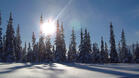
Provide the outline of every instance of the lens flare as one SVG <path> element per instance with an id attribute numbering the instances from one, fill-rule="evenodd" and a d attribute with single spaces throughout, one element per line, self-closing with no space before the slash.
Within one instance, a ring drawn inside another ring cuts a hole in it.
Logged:
<path id="1" fill-rule="evenodd" d="M 56 29 L 55 23 L 52 21 L 46 21 L 48 22 L 44 22 L 41 27 L 43 29 L 41 29 L 43 34 L 46 36 L 49 35 L 53 35 L 55 33 Z"/>

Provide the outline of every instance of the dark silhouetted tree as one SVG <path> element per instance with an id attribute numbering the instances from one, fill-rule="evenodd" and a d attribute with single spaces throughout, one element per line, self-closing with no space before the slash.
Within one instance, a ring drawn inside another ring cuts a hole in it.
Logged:
<path id="1" fill-rule="evenodd" d="M 64 32 L 63 23 L 62 21 L 61 28 L 61 40 L 62 52 L 62 57 L 61 61 L 64 61 L 62 62 L 66 61 L 66 46 L 64 38 Z"/>
<path id="2" fill-rule="evenodd" d="M 32 62 L 36 62 L 37 53 L 37 49 L 36 40 L 35 33 L 33 31 L 32 38 L 32 50 L 33 48 L 32 53 Z"/>
<path id="3" fill-rule="evenodd" d="M 39 50 L 37 51 L 39 51 L 38 56 L 38 60 L 39 62 L 43 62 L 45 59 L 45 50 L 44 37 L 42 35 L 39 39 L 39 45 L 38 43 L 39 48 L 38 46 Z"/>
<path id="4" fill-rule="evenodd" d="M 21 57 L 20 61 L 21 59 L 21 62 L 26 62 L 27 60 L 27 48 L 26 43 L 25 41 L 24 48 L 22 50 Z"/>
<path id="5" fill-rule="evenodd" d="M 80 62 L 83 54 L 83 32 L 81 27 L 80 37 L 80 41 L 79 50 L 78 59 L 77 57 L 78 62 Z"/>
<path id="6" fill-rule="evenodd" d="M 74 29 L 72 29 L 71 40 L 69 47 L 68 56 L 68 61 L 71 62 L 75 62 L 77 57 L 76 51 L 77 53 L 76 48 L 76 39 L 74 31 Z"/>
<path id="7" fill-rule="evenodd" d="M 128 52 L 126 43 L 124 30 L 122 28 L 121 41 L 121 48 L 120 55 L 120 59 L 122 63 L 128 62 Z"/>
<path id="8" fill-rule="evenodd" d="M 135 55 L 134 53 L 135 56 L 134 57 L 136 58 L 134 59 L 136 63 L 139 63 L 139 44 L 137 42 L 136 44 Z"/>
<path id="9" fill-rule="evenodd" d="M 92 62 L 95 63 L 100 63 L 100 59 L 101 61 L 100 56 L 98 45 L 97 43 L 93 43 L 93 47 L 92 58 Z"/>
<path id="10" fill-rule="evenodd" d="M 27 58 L 27 62 L 32 62 L 32 51 L 30 43 L 28 43 L 28 49 Z"/>
<path id="11" fill-rule="evenodd" d="M 87 63 L 91 62 L 91 48 L 90 37 L 87 31 L 87 29 L 85 29 L 84 38 L 83 36 L 83 41 L 80 53 L 79 54 L 79 61 L 83 63 Z"/>
<path id="12" fill-rule="evenodd" d="M 14 55 L 15 51 L 14 40 L 15 38 L 14 33 L 15 33 L 13 28 L 13 24 L 12 26 L 13 22 L 12 13 L 10 13 L 10 17 L 8 23 L 6 33 L 6 44 L 4 56 L 5 57 L 4 61 L 9 62 L 14 62 L 15 60 L 15 53 Z"/>
<path id="13" fill-rule="evenodd" d="M 104 63 L 108 63 L 109 62 L 108 53 L 108 47 L 106 41 L 105 43 L 105 47 L 104 51 L 105 49 L 104 59 Z"/>
<path id="14" fill-rule="evenodd" d="M 100 54 L 101 58 L 100 56 L 101 59 L 101 63 L 104 63 L 105 57 L 104 44 L 103 37 L 101 37 L 101 49 Z"/>
<path id="15" fill-rule="evenodd" d="M 16 31 L 15 44 L 15 61 L 18 62 L 20 61 L 21 54 L 22 48 L 21 43 L 22 43 L 20 34 L 20 30 L 19 23 Z"/>
<path id="16" fill-rule="evenodd" d="M 114 34 L 113 27 L 112 23 L 110 23 L 110 62 L 113 63 L 117 63 L 118 61 L 118 55 L 116 49 L 115 38 Z"/>
<path id="17" fill-rule="evenodd" d="M 55 46 L 53 44 L 52 48 L 53 58 L 53 62 L 55 59 Z"/>

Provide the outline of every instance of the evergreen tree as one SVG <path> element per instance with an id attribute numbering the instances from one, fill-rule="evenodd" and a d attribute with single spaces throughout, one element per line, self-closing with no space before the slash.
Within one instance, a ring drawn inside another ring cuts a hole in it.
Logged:
<path id="1" fill-rule="evenodd" d="M 53 44 L 52 48 L 53 58 L 53 62 L 55 58 L 55 46 Z"/>
<path id="2" fill-rule="evenodd" d="M 125 62 L 128 63 L 132 63 L 133 61 L 133 57 L 129 48 L 127 51 L 127 59 L 129 59 Z"/>
<path id="3" fill-rule="evenodd" d="M 36 42 L 36 38 L 34 33 L 33 31 L 32 38 L 32 47 L 34 47 Z"/>
<path id="4" fill-rule="evenodd" d="M 74 31 L 74 29 L 72 29 L 71 40 L 69 47 L 68 56 L 68 61 L 71 62 L 75 62 L 77 57 L 76 50 L 76 39 Z"/>
<path id="5" fill-rule="evenodd" d="M 92 50 L 91 47 L 92 49 L 90 37 L 90 33 L 88 31 L 87 38 L 87 47 L 90 54 L 92 51 Z"/>
<path id="6" fill-rule="evenodd" d="M 63 25 L 61 26 L 61 30 L 60 32 L 59 26 L 59 22 L 57 19 L 57 25 L 56 38 L 55 43 L 56 47 L 55 56 L 55 61 L 58 62 L 64 62 L 66 59 L 66 47 L 64 39 L 64 34 Z"/>
<path id="7" fill-rule="evenodd" d="M 16 31 L 15 44 L 15 61 L 18 62 L 20 60 L 22 48 L 21 43 L 22 43 L 20 35 L 20 30 L 19 25 L 18 23 L 17 31 Z"/>
<path id="8" fill-rule="evenodd" d="M 51 49 L 52 47 L 50 40 L 50 36 L 48 35 L 46 39 L 46 51 L 45 49 L 46 53 L 46 61 L 48 62 L 52 62 L 53 60 L 53 53 Z"/>
<path id="9" fill-rule="evenodd" d="M 106 41 L 105 44 L 105 50 L 104 59 L 104 63 L 108 63 L 109 62 L 108 53 L 108 47 Z"/>
<path id="10" fill-rule="evenodd" d="M 12 23 L 13 23 L 12 13 L 10 13 L 10 17 L 8 23 L 6 33 L 6 44 L 4 56 L 5 57 L 4 61 L 9 62 L 13 62 L 15 59 L 15 54 L 14 56 L 15 51 L 14 47 L 15 49 L 14 42 L 15 37 L 14 34 L 15 32 L 14 31 Z"/>
<path id="11" fill-rule="evenodd" d="M 35 62 L 39 62 L 39 43 L 37 42 L 35 46 Z"/>
<path id="12" fill-rule="evenodd" d="M 30 43 L 28 43 L 28 49 L 27 58 L 27 62 L 32 62 L 32 51 Z"/>
<path id="13" fill-rule="evenodd" d="M 104 44 L 103 37 L 101 37 L 101 49 L 100 54 L 101 58 L 100 56 L 101 59 L 101 63 L 104 63 L 105 57 Z"/>
<path id="14" fill-rule="evenodd" d="M 38 46 L 39 51 L 38 49 L 39 52 L 38 55 L 38 62 L 43 62 L 45 59 L 45 50 L 44 37 L 42 35 L 39 39 L 39 45 L 38 43 L 39 48 Z"/>
<path id="15" fill-rule="evenodd" d="M 20 58 L 21 62 L 26 62 L 27 60 L 27 50 L 26 41 L 25 44 L 21 54 L 21 60 Z"/>
<path id="16" fill-rule="evenodd" d="M 1 11 L 0 14 L 0 61 L 2 61 L 3 53 L 3 46 L 2 37 L 2 33 L 1 20 Z"/>
<path id="17" fill-rule="evenodd" d="M 118 59 L 121 64 L 121 54 L 122 56 L 121 52 L 122 54 L 121 49 L 121 42 L 119 42 L 118 45 L 118 55 L 119 59 Z"/>
<path id="18" fill-rule="evenodd" d="M 93 43 L 93 47 L 92 58 L 92 62 L 95 63 L 100 63 L 100 55 L 98 45 L 97 43 Z"/>
<path id="19" fill-rule="evenodd" d="M 63 23 L 62 21 L 61 28 L 61 33 L 60 31 L 61 35 L 61 43 L 62 51 L 62 55 L 61 59 L 63 62 L 66 61 L 66 46 L 64 38 L 64 32 Z"/>
<path id="20" fill-rule="evenodd" d="M 43 62 L 45 59 L 45 48 L 44 37 L 42 31 L 42 27 L 41 27 L 43 23 L 43 18 L 41 14 L 40 21 L 40 36 L 38 46 L 38 55 L 37 53 L 38 57 L 38 62 Z"/>
<path id="21" fill-rule="evenodd" d="M 136 46 L 133 42 L 132 47 L 132 49 L 133 61 L 135 64 L 135 59 L 136 55 L 135 54 Z"/>
<path id="22" fill-rule="evenodd" d="M 88 29 L 85 29 L 84 39 L 83 48 L 84 53 L 85 51 L 84 55 L 85 53 L 83 62 L 89 63 L 90 61 L 91 63 L 91 52 L 92 52 L 91 48 L 91 44 L 90 35 L 88 31 L 86 30 Z"/>
<path id="23" fill-rule="evenodd" d="M 3 62 L 7 61 L 6 60 L 5 54 L 6 52 L 5 53 L 6 47 L 6 35 L 3 35 L 2 43 L 3 41 L 2 48 L 2 57 L 1 57 Z"/>
<path id="24" fill-rule="evenodd" d="M 78 62 L 81 62 L 81 59 L 84 54 L 83 53 L 83 32 L 81 27 L 80 38 L 80 43 L 79 48 L 79 52 L 78 59 L 77 57 Z"/>
<path id="25" fill-rule="evenodd" d="M 33 31 L 32 38 L 32 46 L 33 50 L 32 55 L 33 53 L 32 57 L 32 61 L 35 62 L 36 62 L 36 60 L 37 54 L 36 56 L 37 51 L 36 48 L 37 50 L 36 42 L 36 38 L 34 33 Z"/>
<path id="26" fill-rule="evenodd" d="M 136 44 L 135 55 L 134 53 L 135 56 L 134 57 L 136 58 L 134 59 L 136 63 L 139 63 L 139 44 L 137 42 Z"/>
<path id="27" fill-rule="evenodd" d="M 118 61 L 118 55 L 116 50 L 115 39 L 113 28 L 112 22 L 110 25 L 110 62 L 113 63 L 117 63 Z"/>
<path id="28" fill-rule="evenodd" d="M 128 61 L 128 52 L 125 38 L 124 30 L 122 29 L 121 39 L 121 43 L 122 47 L 121 48 L 120 59 L 122 63 L 124 63 Z"/>
<path id="29" fill-rule="evenodd" d="M 83 32 L 81 27 L 80 39 L 79 52 L 82 52 L 83 42 Z"/>
<path id="30" fill-rule="evenodd" d="M 57 25 L 56 36 L 55 43 L 56 47 L 55 56 L 55 61 L 58 61 L 56 62 L 60 61 L 61 54 L 60 53 L 60 44 L 61 46 L 60 41 L 61 40 L 60 33 L 59 24 L 59 20 L 57 20 Z"/>
<path id="31" fill-rule="evenodd" d="M 84 38 L 83 38 L 82 51 L 80 51 L 79 56 L 79 61 L 83 63 L 87 63 L 91 62 L 91 50 L 90 46 L 91 48 L 90 37 L 88 34 L 87 29 L 85 29 Z"/>

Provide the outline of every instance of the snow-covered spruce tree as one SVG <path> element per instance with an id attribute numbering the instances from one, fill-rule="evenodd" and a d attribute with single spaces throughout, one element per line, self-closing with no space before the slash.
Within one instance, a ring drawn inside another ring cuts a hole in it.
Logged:
<path id="1" fill-rule="evenodd" d="M 133 42 L 132 47 L 132 55 L 133 55 L 132 59 L 135 64 L 135 54 L 136 46 Z"/>
<path id="2" fill-rule="evenodd" d="M 86 36 L 86 42 L 84 44 L 86 44 L 85 46 L 86 46 L 86 50 L 85 51 L 86 51 L 86 58 L 87 58 L 87 61 L 88 63 L 92 62 L 92 56 L 91 56 L 91 53 L 92 53 L 92 46 L 91 46 L 90 33 L 89 32 L 87 32 L 87 29 L 85 33 L 87 36 Z M 87 33 L 86 32 L 87 32 Z"/>
<path id="3" fill-rule="evenodd" d="M 2 33 L 1 20 L 1 11 L 0 14 L 0 61 L 2 61 L 3 53 L 3 46 L 2 37 Z"/>
<path id="4" fill-rule="evenodd" d="M 108 47 L 106 41 L 105 44 L 105 50 L 104 59 L 104 63 L 108 63 L 109 62 L 108 53 Z"/>
<path id="5" fill-rule="evenodd" d="M 45 59 L 45 48 L 44 37 L 42 36 L 40 36 L 38 46 L 38 62 L 43 62 Z"/>
<path id="6" fill-rule="evenodd" d="M 93 47 L 92 58 L 92 62 L 95 63 L 100 63 L 100 59 L 101 61 L 100 56 L 98 45 L 97 43 L 93 43 Z"/>
<path id="7" fill-rule="evenodd" d="M 79 57 L 80 62 L 85 63 L 87 63 L 91 62 L 91 49 L 90 36 L 89 37 L 88 33 L 86 28 L 85 31 L 83 41 L 82 50 L 79 55 L 80 59 Z"/>
<path id="8" fill-rule="evenodd" d="M 127 57 L 128 61 L 127 59 L 126 63 L 133 63 L 133 56 L 131 52 L 130 48 L 126 51 L 128 51 Z"/>
<path id="9" fill-rule="evenodd" d="M 101 37 L 101 48 L 100 55 L 101 63 L 104 63 L 105 57 L 104 44 L 103 37 Z"/>
<path id="10" fill-rule="evenodd" d="M 36 39 L 34 31 L 32 34 L 32 50 L 33 48 L 32 53 L 32 62 L 36 62 L 36 60 L 37 54 L 36 56 L 37 52 L 37 50 Z"/>
<path id="11" fill-rule="evenodd" d="M 39 44 L 40 43 L 36 42 L 35 49 L 35 56 L 36 54 L 35 59 L 36 57 L 35 62 L 39 62 Z"/>
<path id="12" fill-rule="evenodd" d="M 136 43 L 136 47 L 134 57 L 136 58 L 134 59 L 136 63 L 139 63 L 139 43 Z"/>
<path id="13" fill-rule="evenodd" d="M 28 50 L 27 55 L 27 62 L 32 62 L 32 52 L 31 45 L 32 44 L 28 43 L 28 47 L 27 52 Z"/>
<path id="14" fill-rule="evenodd" d="M 51 47 L 52 49 L 52 46 L 50 40 L 50 36 L 49 34 L 46 38 L 46 40 L 45 45 L 46 43 L 45 52 L 46 53 L 45 56 L 46 57 L 45 60 L 47 62 L 52 62 L 53 60 L 53 53 Z"/>
<path id="15" fill-rule="evenodd" d="M 115 38 L 114 34 L 113 27 L 112 23 L 110 23 L 110 62 L 113 63 L 118 63 L 118 55 L 116 49 Z"/>
<path id="16" fill-rule="evenodd" d="M 14 40 L 15 38 L 14 33 L 15 33 L 13 28 L 13 24 L 12 26 L 13 22 L 12 13 L 10 13 L 10 17 L 8 23 L 6 33 L 6 44 L 5 51 L 4 55 L 5 59 L 4 61 L 9 62 L 14 62 L 15 60 L 15 51 Z"/>
<path id="17" fill-rule="evenodd" d="M 60 44 L 61 46 L 60 41 L 61 39 L 59 26 L 59 20 L 57 20 L 57 25 L 56 36 L 55 43 L 56 47 L 55 56 L 55 60 L 56 62 L 60 62 L 61 60 L 60 61 L 61 57 L 60 59 L 61 55 L 61 51 L 60 53 L 61 50 L 60 47 L 61 49 Z"/>
<path id="18" fill-rule="evenodd" d="M 57 27 L 56 36 L 55 43 L 56 47 L 55 56 L 55 61 L 58 62 L 64 62 L 66 59 L 66 47 L 64 39 L 64 35 L 63 26 L 60 27 L 62 28 L 60 32 L 59 25 L 59 20 L 57 20 Z"/>
<path id="19" fill-rule="evenodd" d="M 89 53 L 93 52 L 92 51 L 91 41 L 90 37 L 90 33 L 88 31 L 87 36 L 87 45 Z"/>
<path id="20" fill-rule="evenodd" d="M 74 27 L 72 30 L 71 39 L 71 41 L 69 46 L 68 57 L 68 62 L 76 62 L 77 55 L 76 52 L 77 52 L 76 49 L 76 39 L 74 31 Z"/>
<path id="21" fill-rule="evenodd" d="M 61 41 L 62 53 L 62 57 L 61 58 L 63 59 L 61 59 L 64 63 L 66 60 L 66 46 L 64 38 L 64 32 L 63 23 L 62 21 L 61 28 L 61 33 L 60 31 L 61 35 Z"/>
<path id="22" fill-rule="evenodd" d="M 82 57 L 83 53 L 83 32 L 81 27 L 80 38 L 80 42 L 79 49 L 79 53 L 77 58 L 77 62 L 81 62 Z"/>
<path id="23" fill-rule="evenodd" d="M 3 35 L 2 43 L 3 41 L 2 48 L 2 57 L 1 57 L 3 62 L 5 62 L 6 59 L 5 56 L 4 56 L 6 52 L 5 53 L 6 48 L 5 50 L 6 46 L 6 35 Z"/>
<path id="24" fill-rule="evenodd" d="M 121 42 L 119 40 L 118 47 L 118 55 L 119 59 L 118 59 L 121 64 L 121 55 L 120 57 L 121 54 L 119 53 L 123 53 L 121 51 Z"/>
<path id="25" fill-rule="evenodd" d="M 20 61 L 21 54 L 22 48 L 21 43 L 22 43 L 20 35 L 20 30 L 19 23 L 16 31 L 15 44 L 15 61 L 18 62 Z"/>
<path id="26" fill-rule="evenodd" d="M 20 61 L 22 62 L 26 62 L 27 60 L 27 48 L 26 43 L 25 41 L 24 48 L 22 50 L 21 57 Z"/>
<path id="27" fill-rule="evenodd" d="M 56 46 L 52 45 L 52 55 L 53 53 L 52 59 L 53 57 L 52 61 L 55 61 L 55 47 Z"/>
<path id="28" fill-rule="evenodd" d="M 126 43 L 124 30 L 122 28 L 121 41 L 121 49 L 120 53 L 119 57 L 120 55 L 120 60 L 122 63 L 126 63 L 128 60 L 128 52 Z"/>
<path id="29" fill-rule="evenodd" d="M 42 30 L 40 30 L 40 36 L 38 44 L 38 48 L 37 57 L 38 55 L 37 60 L 39 62 L 43 62 L 45 59 L 45 49 L 44 36 L 42 32 Z M 40 28 L 42 26 L 43 22 L 43 18 L 41 14 L 40 21 Z M 41 29 L 42 29 L 43 28 L 41 28 Z"/>

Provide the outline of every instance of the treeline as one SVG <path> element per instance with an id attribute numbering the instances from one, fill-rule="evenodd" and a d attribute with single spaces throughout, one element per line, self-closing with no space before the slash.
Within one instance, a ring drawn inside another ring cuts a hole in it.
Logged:
<path id="1" fill-rule="evenodd" d="M 93 43 L 92 45 L 90 38 L 90 33 L 86 30 L 88 29 L 83 30 L 81 27 L 80 38 L 80 43 L 78 48 L 77 50 L 76 38 L 74 30 L 74 27 L 72 30 L 70 41 L 69 48 L 67 51 L 66 44 L 64 39 L 64 35 L 63 22 L 60 26 L 58 19 L 57 22 L 56 26 L 57 28 L 56 33 L 55 44 L 53 45 L 51 44 L 51 40 L 50 36 L 44 37 L 42 34 L 39 38 L 39 40 L 40 41 L 36 42 L 36 38 L 34 32 L 32 34 L 32 42 L 26 43 L 25 41 L 24 46 L 20 45 L 22 44 L 22 42 L 20 34 L 20 26 L 18 25 L 15 33 L 13 26 L 13 22 L 12 13 L 10 13 L 10 15 L 7 26 L 6 33 L 4 36 L 2 33 L 2 24 L 1 19 L 2 21 L 1 14 L 0 15 L 0 61 L 3 62 L 71 62 L 90 63 L 139 63 L 139 43 L 134 44 L 129 46 L 129 45 L 126 44 L 125 34 L 123 28 L 121 34 L 121 39 L 118 45 L 118 47 L 116 47 L 116 45 L 113 27 L 112 23 L 110 23 L 110 47 L 109 49 L 107 44 L 103 39 L 103 35 L 101 38 L 101 42 L 100 49 L 97 43 Z M 43 23 L 43 20 L 41 15 L 41 18 L 40 23 Z"/>

